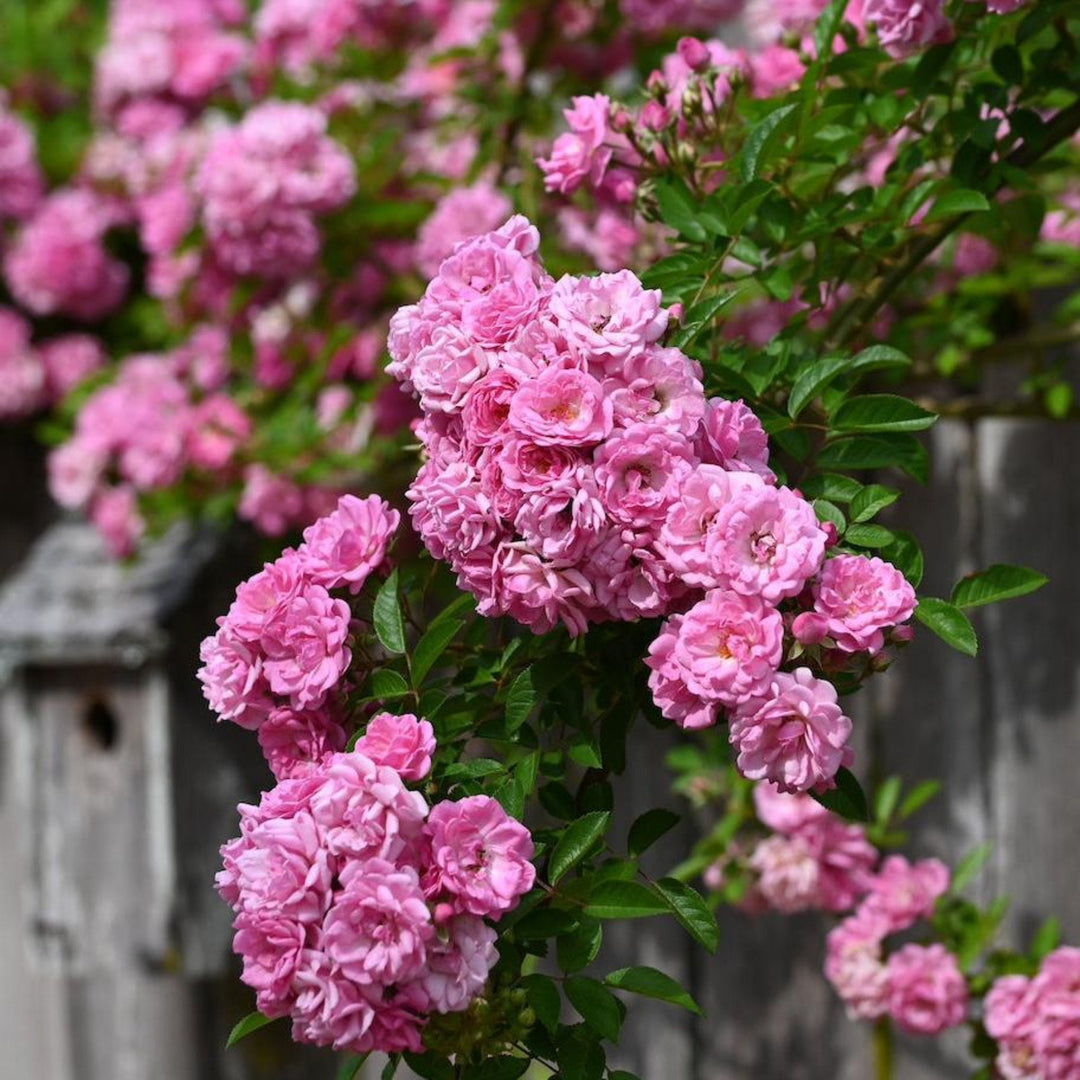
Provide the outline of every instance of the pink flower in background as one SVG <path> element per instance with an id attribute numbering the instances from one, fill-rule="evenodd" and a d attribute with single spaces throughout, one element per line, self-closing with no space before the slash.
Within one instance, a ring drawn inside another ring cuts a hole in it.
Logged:
<path id="1" fill-rule="evenodd" d="M 798 616 L 792 628 L 797 639 L 806 643 L 814 643 L 827 636 L 844 652 L 879 652 L 884 644 L 883 630 L 904 622 L 912 615 L 916 604 L 915 591 L 896 567 L 876 557 L 871 558 L 855 555 L 841 555 L 825 561 L 817 581 L 813 585 L 814 611 Z"/>
<path id="2" fill-rule="evenodd" d="M 87 506 L 102 479 L 107 462 L 106 456 L 95 448 L 84 444 L 77 438 L 73 438 L 50 451 L 47 460 L 49 493 L 58 504 L 68 510 L 80 510 Z"/>
<path id="3" fill-rule="evenodd" d="M 492 916 L 508 910 L 533 886 L 536 871 L 530 861 L 535 850 L 528 830 L 507 815 L 499 804 L 487 796 L 477 795 L 455 802 L 441 802 L 432 808 L 425 831 L 431 852 L 431 862 L 425 881 L 425 890 L 430 898 L 445 894 L 459 911 L 478 916 Z"/>
<path id="4" fill-rule="evenodd" d="M 610 135 L 609 120 L 611 106 L 610 99 L 601 93 L 590 97 L 580 96 L 572 99 L 572 107 L 563 111 L 570 130 L 555 138 L 549 159 L 538 158 L 537 163 L 544 175 L 546 190 L 570 194 L 588 180 L 593 187 L 599 187 L 614 153 L 607 143 Z"/>
<path id="5" fill-rule="evenodd" d="M 884 860 L 871 885 L 866 901 L 867 906 L 887 920 L 892 933 L 905 929 L 921 919 L 926 919 L 932 916 L 936 900 L 947 892 L 950 881 L 950 872 L 943 862 L 936 859 L 926 859 L 913 864 L 901 855 L 891 855 Z"/>
<path id="6" fill-rule="evenodd" d="M 411 714 L 396 715 L 382 712 L 371 718 L 355 748 L 377 764 L 393 768 L 404 780 L 416 782 L 425 778 L 429 772 L 436 746 L 432 724 Z"/>
<path id="7" fill-rule="evenodd" d="M 749 860 L 750 867 L 758 874 L 756 887 L 771 909 L 789 914 L 814 909 L 820 905 L 819 876 L 819 864 L 813 852 L 799 837 L 775 835 L 765 839 L 756 846 Z"/>
<path id="8" fill-rule="evenodd" d="M 864 0 L 862 14 L 864 21 L 876 28 L 879 42 L 889 55 L 899 59 L 933 45 L 950 41 L 953 35 L 952 24 L 944 13 L 942 0 Z"/>
<path id="9" fill-rule="evenodd" d="M 967 986 L 954 955 L 939 944 L 927 946 L 907 944 L 889 957 L 885 967 L 888 984 L 888 1013 L 901 1029 L 912 1034 L 933 1035 L 962 1023 L 965 1019 L 968 996 Z"/>
<path id="10" fill-rule="evenodd" d="M 829 784 L 839 768 L 851 754 L 847 743 L 853 726 L 837 704 L 837 693 L 831 683 L 816 678 L 805 666 L 790 673 L 777 671 L 764 695 L 752 698 L 739 705 L 730 717 L 730 739 L 738 754 L 738 767 L 750 779 L 770 779 L 783 791 L 804 791 Z"/>
<path id="11" fill-rule="evenodd" d="M 384 563 L 388 546 L 400 522 L 400 514 L 375 494 L 362 499 L 348 494 L 341 497 L 334 512 L 321 518 L 304 531 L 304 541 L 297 553 L 303 572 L 313 581 L 327 588 L 347 586 L 352 594 L 358 593 L 368 577 Z"/>
<path id="12" fill-rule="evenodd" d="M 4 219 L 23 220 L 35 211 L 43 196 L 45 188 L 44 178 L 38 164 L 34 137 L 29 127 L 6 108 L 4 102 L 0 99 L 0 223 Z"/>
<path id="13" fill-rule="evenodd" d="M 106 359 L 102 346 L 97 339 L 85 334 L 66 334 L 48 340 L 38 347 L 38 353 L 44 366 L 46 387 L 51 402 L 58 402 L 72 389 L 104 366 Z"/>
<path id="14" fill-rule="evenodd" d="M 36 316 L 60 314 L 84 321 L 94 321 L 110 313 L 121 303 L 128 284 L 128 271 L 126 266 L 108 254 L 103 242 L 106 231 L 116 223 L 108 205 L 91 192 L 77 189 L 66 189 L 52 193 L 25 223 L 6 253 L 4 260 L 4 275 L 12 294 L 19 303 Z"/>
<path id="15" fill-rule="evenodd" d="M 213 471 L 221 470 L 227 466 L 242 443 L 250 437 L 253 427 L 251 419 L 233 400 L 223 394 L 215 394 L 206 398 L 192 409 L 187 437 L 187 454 L 193 466 Z"/>
<path id="16" fill-rule="evenodd" d="M 435 276 L 443 260 L 451 255 L 458 243 L 494 229 L 512 214 L 513 208 L 509 198 L 487 181 L 480 181 L 469 187 L 455 188 L 442 198 L 417 233 L 416 260 L 419 270 L 428 277 Z"/>
<path id="17" fill-rule="evenodd" d="M 39 354 L 30 346 L 30 325 L 12 309 L 0 306 L 0 420 L 18 419 L 28 416 L 46 403 L 46 371 Z"/>
<path id="18" fill-rule="evenodd" d="M 753 796 L 755 811 L 760 821 L 769 828 L 785 834 L 795 833 L 804 827 L 823 820 L 830 812 L 819 803 L 805 794 L 784 793 L 772 782 L 759 782 L 754 785 Z"/>
<path id="19" fill-rule="evenodd" d="M 562 242 L 568 249 L 582 252 L 591 259 L 599 270 L 609 272 L 617 271 L 631 261 L 635 249 L 641 238 L 641 233 L 636 224 L 622 213 L 610 207 L 600 207 L 592 218 L 579 208 L 569 206 L 558 209 L 556 218 Z"/>
<path id="20" fill-rule="evenodd" d="M 324 700 L 327 694 L 340 680 L 351 660 L 351 653 L 346 644 L 351 616 L 350 609 L 344 601 L 332 598 L 323 586 L 306 583 L 288 603 L 276 611 L 263 628 L 260 644 L 266 657 L 264 673 L 273 692 L 289 699 L 295 709 L 317 708 Z"/>
<path id="21" fill-rule="evenodd" d="M 125 558 L 133 554 L 145 530 L 145 523 L 139 511 L 136 494 L 132 486 L 122 485 L 114 487 L 99 489 L 93 498 L 89 512 L 90 520 L 102 537 L 108 550 L 115 558 Z"/>
<path id="22" fill-rule="evenodd" d="M 889 979 L 882 958 L 882 941 L 888 929 L 874 918 L 860 913 L 845 920 L 827 935 L 826 946 L 825 975 L 847 1007 L 848 1015 L 854 1019 L 878 1019 L 889 1011 Z"/>
<path id="23" fill-rule="evenodd" d="M 237 512 L 239 519 L 250 521 L 266 536 L 280 536 L 303 520 L 306 515 L 302 489 L 286 477 L 274 475 L 263 465 L 254 462 L 246 468 L 244 474 L 244 486 Z"/>

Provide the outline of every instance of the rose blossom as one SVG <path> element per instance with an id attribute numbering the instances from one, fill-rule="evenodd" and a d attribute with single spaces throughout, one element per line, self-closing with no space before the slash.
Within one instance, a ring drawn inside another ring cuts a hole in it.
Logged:
<path id="1" fill-rule="evenodd" d="M 507 911 L 533 886 L 535 869 L 530 861 L 535 850 L 527 829 L 507 815 L 498 803 L 485 795 L 475 795 L 456 802 L 443 801 L 432 808 L 425 830 L 430 845 L 431 861 L 425 880 L 425 890 L 430 898 L 446 893 L 458 911 L 484 917 Z"/>
<path id="2" fill-rule="evenodd" d="M 809 668 L 801 667 L 790 673 L 777 671 L 764 695 L 751 698 L 740 704 L 730 718 L 730 741 L 737 751 L 739 771 L 749 779 L 771 779 L 783 791 L 804 791 L 830 783 L 850 752 L 847 743 L 853 725 L 837 705 L 837 692 L 830 682 L 815 678 Z"/>
<path id="3" fill-rule="evenodd" d="M 236 636 L 225 619 L 220 619 L 218 632 L 202 642 L 200 650 L 201 666 L 197 674 L 203 685 L 203 692 L 211 708 L 223 719 L 229 719 L 243 727 L 254 730 L 263 722 L 271 706 L 263 673 L 263 658 L 259 650 Z"/>
<path id="4" fill-rule="evenodd" d="M 393 768 L 404 780 L 418 781 L 426 777 L 431 768 L 431 760 L 436 747 L 432 725 L 426 720 L 419 719 L 413 714 L 396 715 L 383 712 L 372 717 L 355 746 L 356 751 L 364 754 L 377 764 Z"/>
<path id="5" fill-rule="evenodd" d="M 605 508 L 614 520 L 628 526 L 647 528 L 658 525 L 664 518 L 682 480 L 693 468 L 693 460 L 686 441 L 663 430 L 658 430 L 647 424 L 637 424 L 617 431 L 598 448 L 594 456 L 595 476 Z"/>
<path id="6" fill-rule="evenodd" d="M 913 864 L 901 855 L 891 855 L 885 859 L 870 887 L 866 903 L 888 920 L 891 932 L 896 932 L 907 928 L 920 919 L 929 918 L 932 914 L 936 900 L 948 890 L 950 879 L 949 869 L 938 859 L 926 859 Z"/>
<path id="7" fill-rule="evenodd" d="M 818 862 L 813 853 L 800 838 L 775 835 L 767 838 L 757 845 L 748 862 L 758 875 L 756 886 L 770 907 L 786 914 L 814 909 L 819 903 L 819 873 Z"/>
<path id="8" fill-rule="evenodd" d="M 304 542 L 296 553 L 304 573 L 314 582 L 328 588 L 347 586 L 352 594 L 358 593 L 367 579 L 384 561 L 388 545 L 400 522 L 400 514 L 375 494 L 362 499 L 347 493 L 341 497 L 334 512 L 318 520 L 304 531 Z"/>
<path id="9" fill-rule="evenodd" d="M 769 451 L 767 437 L 757 417 L 741 400 L 732 401 L 713 397 L 707 401 L 705 412 L 696 440 L 696 451 L 704 462 L 717 465 L 728 471 L 743 471 L 756 473 L 772 483 L 773 475 L 768 466 Z"/>
<path id="10" fill-rule="evenodd" d="M 875 655 L 884 645 L 883 630 L 906 621 L 913 613 L 916 603 L 915 592 L 897 568 L 877 557 L 869 558 L 859 555 L 841 555 L 826 560 L 813 587 L 814 611 L 804 613 L 795 619 L 793 631 L 797 639 L 805 643 L 815 643 L 828 635 L 843 652 L 866 651 Z"/>
<path id="11" fill-rule="evenodd" d="M 907 944 L 890 956 L 885 967 L 888 984 L 888 1013 L 901 1029 L 912 1034 L 933 1035 L 964 1022 L 968 997 L 967 986 L 954 955 L 941 944 L 926 946 Z"/>
<path id="12" fill-rule="evenodd" d="M 846 920 L 827 934 L 826 947 L 825 974 L 847 1007 L 848 1015 L 854 1019 L 878 1019 L 888 1012 L 889 981 L 882 959 L 881 943 L 888 929 L 877 919 L 860 912 Z"/>
<path id="13" fill-rule="evenodd" d="M 891 56 L 899 59 L 932 45 L 947 42 L 953 37 L 952 24 L 944 13 L 942 0 L 864 0 L 862 14 L 864 22 L 875 25 L 880 45 Z"/>
<path id="14" fill-rule="evenodd" d="M 604 144 L 609 132 L 610 99 L 602 93 L 591 96 L 580 96 L 572 98 L 572 107 L 563 111 L 570 131 L 559 135 L 553 143 L 550 159 L 537 158 L 537 163 L 544 175 L 546 190 L 566 194 L 573 193 L 587 178 L 593 187 L 598 187 L 611 160 L 612 150 Z"/>
<path id="15" fill-rule="evenodd" d="M 427 945 L 427 963 L 420 981 L 430 1008 L 439 1013 L 461 1011 L 481 992 L 498 957 L 495 945 L 497 932 L 477 917 L 469 915 L 457 915 L 446 926 L 437 928 L 436 935 Z"/>
<path id="16" fill-rule="evenodd" d="M 597 444 L 610 433 L 612 425 L 612 403 L 596 380 L 584 372 L 571 368 L 548 368 L 535 379 L 522 385 L 511 399 L 508 420 L 510 428 L 539 445 L 571 446 Z"/>
<path id="17" fill-rule="evenodd" d="M 684 616 L 674 614 L 664 623 L 658 636 L 651 644 L 645 662 L 651 670 L 648 682 L 655 703 L 665 718 L 673 720 L 681 727 L 691 730 L 713 726 L 717 721 L 719 707 L 717 702 L 706 699 L 690 690 L 675 654 Z"/>

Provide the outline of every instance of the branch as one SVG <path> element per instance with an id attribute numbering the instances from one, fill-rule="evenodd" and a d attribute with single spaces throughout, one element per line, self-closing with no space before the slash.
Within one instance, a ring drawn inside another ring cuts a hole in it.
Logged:
<path id="1" fill-rule="evenodd" d="M 881 279 L 877 288 L 849 307 L 830 334 L 838 348 L 847 345 L 874 316 L 908 278 L 936 249 L 957 228 L 970 217 L 970 213 L 964 213 L 947 220 L 914 240 L 906 256 L 897 267 Z M 1006 158 L 1005 164 L 1017 168 L 1027 168 L 1080 129 L 1080 98 L 1074 104 L 1059 112 L 1042 128 L 1039 136 L 1025 143 Z M 1005 185 L 1000 180 L 994 187 L 994 195 Z"/>

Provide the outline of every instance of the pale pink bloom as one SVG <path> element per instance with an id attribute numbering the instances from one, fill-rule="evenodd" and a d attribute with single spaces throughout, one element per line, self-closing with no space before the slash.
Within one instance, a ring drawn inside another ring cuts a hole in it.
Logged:
<path id="1" fill-rule="evenodd" d="M 549 302 L 549 310 L 556 326 L 571 347 L 610 374 L 622 374 L 625 361 L 662 337 L 670 314 L 660 306 L 660 291 L 645 289 L 638 278 L 628 269 L 616 273 L 585 277 L 564 276 L 554 285 Z"/>
<path id="2" fill-rule="evenodd" d="M 321 831 L 324 845 L 330 854 L 345 859 L 381 858 L 396 863 L 414 848 L 420 836 L 428 808 L 421 793 L 408 790 L 399 774 L 389 766 L 379 766 L 359 752 L 337 753 L 322 763 L 317 771 L 304 779 L 316 785 L 310 795 L 311 812 Z"/>
<path id="3" fill-rule="evenodd" d="M 545 558 L 577 563 L 592 549 L 608 524 L 603 507 L 596 495 L 594 485 L 578 486 L 572 481 L 552 481 L 542 490 L 527 494 L 514 519 L 514 527 L 530 547 Z"/>
<path id="4" fill-rule="evenodd" d="M 912 615 L 916 604 L 915 592 L 897 568 L 877 557 L 869 558 L 858 555 L 840 555 L 826 560 L 813 587 L 814 611 L 801 614 L 794 622 L 793 631 L 797 639 L 805 643 L 816 643 L 828 636 L 842 652 L 879 652 L 884 644 L 884 630 L 904 622 Z"/>
<path id="5" fill-rule="evenodd" d="M 258 646 L 236 636 L 226 619 L 221 619 L 217 633 L 203 640 L 200 649 L 201 666 L 196 674 L 203 685 L 203 693 L 211 707 L 221 719 L 228 719 L 249 730 L 255 730 L 263 723 L 272 706 L 263 671 L 263 657 Z"/>
<path id="6" fill-rule="evenodd" d="M 962 1023 L 965 1017 L 968 999 L 967 985 L 954 955 L 939 944 L 927 946 L 907 944 L 891 955 L 885 965 L 888 982 L 888 1013 L 902 1030 L 912 1034 L 933 1035 Z"/>
<path id="7" fill-rule="evenodd" d="M 91 336 L 83 334 L 65 334 L 46 341 L 38 347 L 38 353 L 44 366 L 46 385 L 50 401 L 58 402 L 74 387 L 104 366 L 106 358 L 100 342 Z"/>
<path id="8" fill-rule="evenodd" d="M 639 422 L 647 422 L 667 429 L 688 438 L 697 430 L 705 410 L 700 367 L 677 349 L 652 346 L 628 359 L 620 378 L 605 381 L 605 390 L 611 395 L 616 423 L 626 426 Z"/>
<path id="9" fill-rule="evenodd" d="M 670 610 L 675 600 L 685 594 L 686 588 L 672 571 L 668 563 L 656 550 L 649 533 L 637 533 L 629 529 L 609 529 L 604 539 L 589 550 L 585 569 L 593 579 L 597 601 L 612 618 L 628 621 L 659 616 Z"/>
<path id="10" fill-rule="evenodd" d="M 561 623 L 573 637 L 586 632 L 590 616 L 596 613 L 594 585 L 581 570 L 573 566 L 564 567 L 548 561 L 521 545 L 503 542 L 494 555 L 494 565 L 487 568 L 491 576 L 490 597 L 480 596 L 479 612 L 485 615 L 508 614 L 537 633 L 547 633 Z"/>
<path id="11" fill-rule="evenodd" d="M 717 465 L 728 471 L 754 472 L 772 483 L 774 475 L 768 467 L 769 452 L 767 437 L 758 419 L 742 401 L 729 401 L 719 398 L 713 398 L 708 400 L 696 441 L 696 451 L 703 462 Z"/>
<path id="12" fill-rule="evenodd" d="M 1008 14 L 1018 10 L 1027 3 L 1027 0 L 986 0 L 986 4 L 987 10 L 996 14 Z"/>
<path id="13" fill-rule="evenodd" d="M 241 980 L 255 991 L 258 1008 L 264 1015 L 276 1017 L 287 1014 L 289 996 L 296 971 L 301 960 L 307 936 L 307 926 L 296 919 L 286 915 L 243 911 L 235 920 L 234 951 L 242 957 L 243 965 Z"/>
<path id="14" fill-rule="evenodd" d="M 636 29 L 646 33 L 668 32 L 673 26 L 691 30 L 712 30 L 717 23 L 737 16 L 743 8 L 744 0 L 620 0 L 619 8 L 627 22 Z"/>
<path id="15" fill-rule="evenodd" d="M 949 890 L 950 870 L 938 859 L 926 859 L 913 864 L 901 855 L 891 855 L 885 859 L 871 883 L 866 903 L 889 921 L 891 933 L 908 928 L 920 919 L 928 919 L 933 913 L 935 901 Z"/>
<path id="16" fill-rule="evenodd" d="M 585 484 L 585 456 L 577 447 L 538 444 L 528 439 L 510 434 L 499 447 L 493 447 L 493 455 L 481 455 L 481 475 L 487 480 L 502 485 L 517 492 L 527 493 L 566 489 L 567 485 L 580 486 Z M 484 472 L 488 461 L 497 466 L 497 474 Z M 493 494 L 498 502 L 497 493 Z"/>
<path id="17" fill-rule="evenodd" d="M 426 277 L 434 277 L 442 261 L 452 253 L 458 243 L 494 229 L 511 215 L 513 208 L 509 199 L 489 182 L 482 180 L 469 187 L 455 188 L 441 199 L 418 231 L 415 251 L 417 266 Z"/>
<path id="18" fill-rule="evenodd" d="M 46 403 L 46 370 L 39 355 L 30 346 L 30 325 L 12 309 L 0 306 L 0 420 L 21 418 L 30 415 Z"/>
<path id="19" fill-rule="evenodd" d="M 304 572 L 313 581 L 327 588 L 348 586 L 350 593 L 357 594 L 369 576 L 384 563 L 388 546 L 400 522 L 400 514 L 376 494 L 363 499 L 348 494 L 341 497 L 334 512 L 318 520 L 304 531 L 304 542 L 296 553 Z"/>
<path id="20" fill-rule="evenodd" d="M 89 503 L 103 476 L 107 463 L 107 456 L 95 447 L 86 445 L 76 436 L 50 451 L 47 460 L 48 489 L 55 501 L 65 509 L 74 510 L 82 509 Z"/>
<path id="21" fill-rule="evenodd" d="M 258 725 L 257 736 L 260 746 L 274 776 L 280 780 L 306 775 L 319 763 L 345 748 L 347 738 L 337 711 L 325 706 L 320 710 L 298 711 L 285 707 L 273 708 Z"/>
<path id="22" fill-rule="evenodd" d="M 769 828 L 785 834 L 795 833 L 807 825 L 824 819 L 829 813 L 822 805 L 808 795 L 782 792 L 774 783 L 763 781 L 754 784 L 753 795 L 755 811 L 760 821 Z"/>
<path id="23" fill-rule="evenodd" d="M 276 611 L 263 628 L 260 643 L 265 656 L 264 673 L 273 692 L 289 699 L 293 707 L 299 709 L 315 708 L 322 704 L 330 690 L 339 683 L 351 660 L 351 653 L 346 644 L 351 616 L 350 608 L 344 601 L 332 598 L 323 586 L 306 583 L 288 602 Z"/>
<path id="24" fill-rule="evenodd" d="M 288 549 L 272 563 L 265 563 L 263 569 L 237 587 L 234 600 L 223 620 L 231 632 L 245 641 L 258 642 L 267 624 L 279 614 L 299 592 L 306 580 L 297 554 L 294 550 Z"/>
<path id="25" fill-rule="evenodd" d="M 673 653 L 673 658 L 690 691 L 706 700 L 714 701 L 730 709 L 766 691 L 778 668 L 782 656 L 783 622 L 779 612 L 763 603 L 759 598 L 714 591 L 688 611 L 682 620 Z"/>
<path id="26" fill-rule="evenodd" d="M 490 371 L 470 387 L 462 411 L 463 426 L 469 443 L 474 446 L 485 446 L 505 432 L 512 399 L 522 380 L 512 372 L 502 368 L 496 368 Z"/>
<path id="27" fill-rule="evenodd" d="M 774 835 L 760 842 L 750 857 L 749 863 L 758 876 L 756 887 L 771 908 L 786 913 L 794 913 L 813 909 L 819 906 L 819 864 L 812 851 L 798 836 L 793 837 Z"/>
<path id="28" fill-rule="evenodd" d="M 468 392 L 490 369 L 490 360 L 487 351 L 471 340 L 458 325 L 444 325 L 433 329 L 430 343 L 420 348 L 417 352 L 410 370 L 410 379 L 424 409 L 451 412 L 460 411 Z"/>
<path id="29" fill-rule="evenodd" d="M 0 100 L 0 221 L 6 218 L 20 220 L 30 216 L 36 209 L 44 194 L 45 182 L 37 161 L 34 135 L 28 126 L 5 108 L 4 103 Z"/>
<path id="30" fill-rule="evenodd" d="M 675 721 L 680 726 L 691 730 L 712 726 L 717 722 L 719 707 L 717 703 L 692 692 L 687 685 L 685 675 L 676 658 L 675 652 L 683 621 L 683 615 L 673 615 L 664 623 L 658 636 L 650 646 L 645 662 L 650 669 L 649 686 L 655 703 L 664 717 Z"/>
<path id="31" fill-rule="evenodd" d="M 99 488 L 90 505 L 89 515 L 91 522 L 102 537 L 109 552 L 116 558 L 124 558 L 133 554 L 145 531 L 145 522 L 139 511 L 135 490 L 127 484 L 114 487 Z"/>
<path id="32" fill-rule="evenodd" d="M 942 0 L 863 0 L 862 14 L 866 23 L 874 25 L 882 48 L 894 58 L 902 58 L 932 45 L 947 42 L 953 38 L 953 27 L 943 10 Z"/>
<path id="33" fill-rule="evenodd" d="M 280 536 L 299 523 L 305 516 L 303 493 L 299 486 L 284 476 L 276 475 L 260 463 L 253 463 L 244 470 L 244 486 L 237 512 L 239 519 L 252 522 L 259 531 L 268 536 Z"/>
<path id="34" fill-rule="evenodd" d="M 705 536 L 705 557 L 718 585 L 749 595 L 759 595 L 771 604 L 798 594 L 809 579 L 817 573 L 824 557 L 826 534 L 819 524 L 813 506 L 787 488 L 764 487 L 739 490 L 720 507 L 711 522 Z"/>
<path id="35" fill-rule="evenodd" d="M 860 912 L 844 921 L 826 936 L 825 975 L 847 1007 L 848 1015 L 854 1019 L 878 1019 L 888 1012 L 889 981 L 882 959 L 881 943 L 887 932 L 887 927 Z"/>
<path id="36" fill-rule="evenodd" d="M 743 775 L 755 780 L 770 779 L 784 791 L 804 791 L 828 785 L 851 752 L 847 744 L 853 727 L 837 703 L 837 692 L 831 683 L 815 678 L 808 668 L 802 667 L 791 673 L 777 672 L 764 695 L 752 698 L 739 705 L 729 719 L 730 741 L 737 751 L 737 766 Z"/>
<path id="37" fill-rule="evenodd" d="M 532 889 L 536 870 L 530 861 L 535 851 L 528 829 L 508 816 L 496 800 L 478 794 L 456 802 L 442 801 L 432 808 L 425 830 L 431 854 L 424 881 L 426 894 L 432 898 L 446 896 L 458 911 L 483 917 L 497 915 L 512 909 L 523 895 Z"/>
<path id="38" fill-rule="evenodd" d="M 375 764 L 393 768 L 404 780 L 416 782 L 424 779 L 430 771 L 436 744 L 431 723 L 410 713 L 398 715 L 382 712 L 372 717 L 355 746 L 356 750 L 370 758 Z"/>
<path id="39" fill-rule="evenodd" d="M 591 216 L 577 206 L 567 206 L 557 210 L 556 219 L 563 245 L 569 250 L 580 251 L 592 259 L 598 270 L 613 272 L 630 263 L 641 238 L 641 234 L 635 222 L 626 216 L 625 212 L 609 207 L 601 207 Z"/>
<path id="40" fill-rule="evenodd" d="M 52 193 L 26 222 L 7 251 L 4 260 L 4 275 L 12 294 L 19 303 L 35 315 L 66 315 L 82 321 L 94 321 L 110 313 L 121 303 L 129 278 L 127 267 L 109 254 L 104 245 L 105 232 L 115 223 L 113 213 L 105 202 L 91 192 L 77 189 L 65 189 Z"/>
<path id="41" fill-rule="evenodd" d="M 878 856 L 877 849 L 870 843 L 861 827 L 846 822 L 831 813 L 799 829 L 798 836 L 814 850 L 819 862 L 819 885 L 821 906 L 827 911 L 840 912 L 850 910 L 867 891 Z"/>
<path id="42" fill-rule="evenodd" d="M 614 521 L 637 528 L 659 528 L 683 481 L 695 464 L 688 442 L 664 430 L 643 423 L 616 430 L 609 439 L 598 447 L 594 456 L 595 476 L 603 504 Z"/>
<path id="43" fill-rule="evenodd" d="M 427 997 L 429 1009 L 439 1013 L 463 1011 L 484 988 L 488 975 L 499 957 L 495 945 L 497 933 L 481 919 L 470 915 L 457 915 L 444 927 L 440 927 L 427 947 L 427 962 L 419 983 Z"/>
<path id="44" fill-rule="evenodd" d="M 657 540 L 657 546 L 677 574 L 689 584 L 709 588 L 717 586 L 720 580 L 706 546 L 710 529 L 720 510 L 742 492 L 763 487 L 763 481 L 753 473 L 730 472 L 717 465 L 701 464 L 681 477 L 678 493 L 669 506 Z"/>
<path id="45" fill-rule="evenodd" d="M 537 163 L 543 173 L 546 190 L 570 195 L 587 179 L 594 188 L 599 186 L 612 157 L 612 149 L 607 143 L 610 134 L 609 121 L 611 106 L 609 98 L 601 93 L 590 97 L 580 96 L 572 99 L 572 107 L 563 111 L 570 130 L 558 136 L 553 143 L 550 158 L 537 158 Z"/>
<path id="46" fill-rule="evenodd" d="M 511 400 L 508 422 L 512 429 L 537 444 L 559 446 L 593 445 L 602 441 L 610 433 L 612 426 L 612 402 L 598 382 L 585 372 L 572 368 L 551 368 L 545 370 L 535 379 L 522 385 Z"/>
<path id="47" fill-rule="evenodd" d="M 1044 958 L 1039 971 L 1032 983 L 1033 992 L 1038 996 L 1038 1020 L 1033 1039 L 1036 1057 L 1045 1080 L 1072 1080 L 1080 1066 L 1080 947 L 1059 947 Z"/>
<path id="48" fill-rule="evenodd" d="M 473 469 L 462 461 L 440 466 L 430 461 L 422 466 L 407 494 L 412 503 L 409 512 L 414 526 L 434 558 L 453 560 L 489 546 L 498 534 L 498 524 L 489 499 L 481 489 Z"/>
<path id="49" fill-rule="evenodd" d="M 780 44 L 770 44 L 759 51 L 750 53 L 748 59 L 750 68 L 753 96 L 760 98 L 768 98 L 793 88 L 803 76 L 805 69 L 797 51 Z"/>
<path id="50" fill-rule="evenodd" d="M 421 975 L 426 959 L 426 945 L 434 933 L 429 910 L 415 869 L 409 866 L 397 866 L 380 859 L 370 859 L 360 864 L 352 862 L 342 874 L 343 889 L 336 895 L 323 923 L 322 946 L 327 956 L 337 965 L 344 976 L 359 985 L 392 985 Z"/>
<path id="51" fill-rule="evenodd" d="M 250 437 L 253 427 L 251 419 L 232 399 L 223 394 L 218 393 L 205 398 L 192 410 L 187 435 L 187 453 L 192 465 L 211 471 L 223 470 L 231 461 L 239 447 Z"/>

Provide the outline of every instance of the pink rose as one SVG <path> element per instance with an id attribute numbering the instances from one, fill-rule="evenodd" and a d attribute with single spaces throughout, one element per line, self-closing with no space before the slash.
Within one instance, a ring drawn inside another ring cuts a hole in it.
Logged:
<path id="1" fill-rule="evenodd" d="M 866 903 L 890 922 L 890 932 L 896 932 L 907 928 L 919 920 L 932 916 L 936 900 L 947 892 L 950 881 L 949 869 L 938 859 L 926 859 L 913 864 L 901 855 L 891 855 L 885 859 L 871 884 Z"/>
<path id="2" fill-rule="evenodd" d="M 965 1018 L 968 998 L 967 986 L 954 955 L 939 944 L 927 946 L 907 944 L 891 955 L 886 964 L 889 1014 L 901 1029 L 911 1034 L 932 1035 L 962 1023 Z"/>
<path id="3" fill-rule="evenodd" d="M 585 372 L 571 368 L 552 368 L 545 369 L 536 379 L 522 385 L 512 397 L 508 419 L 510 427 L 526 438 L 540 445 L 568 446 L 591 445 L 601 442 L 612 429 L 612 404 L 599 383 Z"/>
<path id="4" fill-rule="evenodd" d="M 612 150 L 604 144 L 609 132 L 610 99 L 604 95 L 597 94 L 590 97 L 579 96 L 572 99 L 572 107 L 563 112 L 571 131 L 557 137 L 553 144 L 550 159 L 537 158 L 537 163 L 544 175 L 546 190 L 572 194 L 587 178 L 594 188 L 599 186 L 612 156 Z"/>
<path id="5" fill-rule="evenodd" d="M 372 717 L 354 748 L 379 765 L 393 768 L 405 781 L 421 781 L 431 770 L 431 760 L 436 748 L 432 724 L 411 714 L 396 715 L 383 712 Z"/>
<path id="6" fill-rule="evenodd" d="M 684 479 L 693 467 L 693 458 L 687 441 L 644 423 L 617 431 L 597 449 L 594 457 L 596 481 L 605 507 L 614 521 L 638 528 L 656 528 L 662 522 Z"/>
<path id="7" fill-rule="evenodd" d="M 341 497 L 334 512 L 318 520 L 304 531 L 304 542 L 296 553 L 303 573 L 316 583 L 328 588 L 347 587 L 352 594 L 358 593 L 369 576 L 383 564 L 389 544 L 400 523 L 400 514 L 375 494 L 363 499 L 348 494 Z"/>
<path id="8" fill-rule="evenodd" d="M 952 24 L 944 13 L 942 0 L 864 0 L 862 14 L 864 21 L 875 26 L 881 46 L 892 57 L 900 59 L 934 44 L 945 43 L 953 38 Z"/>

